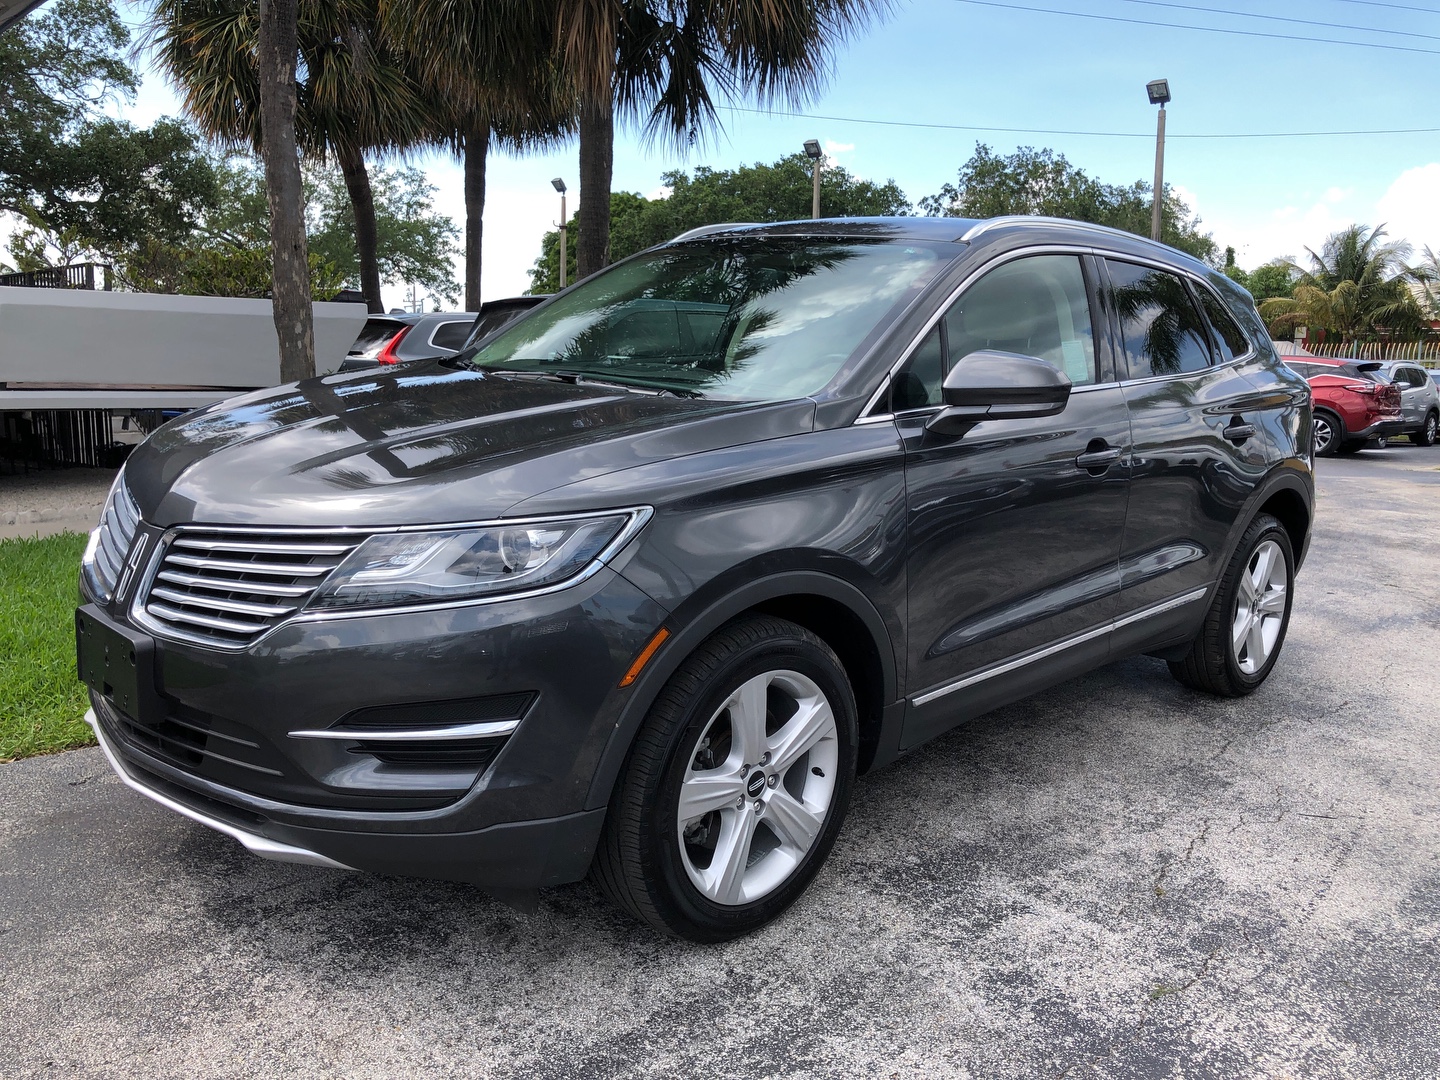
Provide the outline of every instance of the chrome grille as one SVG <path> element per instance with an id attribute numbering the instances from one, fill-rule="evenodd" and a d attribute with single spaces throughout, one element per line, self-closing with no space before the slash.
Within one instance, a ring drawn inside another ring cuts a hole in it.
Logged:
<path id="1" fill-rule="evenodd" d="M 122 479 L 115 487 L 103 511 L 85 567 L 90 576 L 92 591 L 102 599 L 108 600 L 113 593 L 124 566 L 126 556 L 140 521 L 139 511 Z"/>
<path id="2" fill-rule="evenodd" d="M 223 648 L 242 648 L 302 608 L 330 572 L 365 538 L 346 534 L 287 534 L 186 528 L 176 533 L 168 542 L 144 598 L 142 610 L 154 631 Z"/>

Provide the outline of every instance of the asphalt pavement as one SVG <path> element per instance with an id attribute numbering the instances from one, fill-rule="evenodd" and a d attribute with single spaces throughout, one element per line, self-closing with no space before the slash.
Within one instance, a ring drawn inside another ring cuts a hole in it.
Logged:
<path id="1" fill-rule="evenodd" d="M 1220 701 L 1183 690 L 1154 659 L 1129 659 L 974 722 L 863 781 L 830 863 L 797 907 L 761 934 L 717 948 L 665 941 L 611 909 L 588 884 L 550 891 L 526 914 L 470 888 L 273 864 L 123 788 L 95 749 L 0 765 L 0 1076 L 744 1077 L 790 1076 L 1432 1078 L 1440 1074 L 1440 667 L 1440 450 L 1397 446 L 1320 463 L 1318 519 L 1285 650 L 1271 680 L 1248 700 Z"/>

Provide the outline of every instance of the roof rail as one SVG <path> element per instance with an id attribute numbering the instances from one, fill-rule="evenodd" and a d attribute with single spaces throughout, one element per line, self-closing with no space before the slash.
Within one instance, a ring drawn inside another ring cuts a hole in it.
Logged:
<path id="1" fill-rule="evenodd" d="M 687 231 L 671 239 L 670 243 L 691 239 L 715 233 L 747 227 L 752 227 L 759 223 L 745 222 L 731 222 L 733 223 L 716 224 L 701 226 Z"/>
<path id="2" fill-rule="evenodd" d="M 1163 248 L 1168 252 L 1176 252 L 1194 259 L 1183 251 L 1141 235 L 1112 227 L 1069 219 L 1037 215 L 1005 215 L 980 221 L 962 236 L 962 242 L 967 242 L 992 229 L 1015 224 L 1041 222 L 1053 226 L 1066 227 L 1086 231 L 1096 231 Z"/>

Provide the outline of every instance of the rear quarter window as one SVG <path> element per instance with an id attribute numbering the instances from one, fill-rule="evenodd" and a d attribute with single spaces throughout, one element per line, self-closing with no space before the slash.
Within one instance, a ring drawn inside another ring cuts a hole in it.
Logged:
<path id="1" fill-rule="evenodd" d="M 474 324 L 473 320 L 455 320 L 442 323 L 433 333 L 429 342 L 433 345 L 440 348 L 457 351 L 463 347 Z"/>

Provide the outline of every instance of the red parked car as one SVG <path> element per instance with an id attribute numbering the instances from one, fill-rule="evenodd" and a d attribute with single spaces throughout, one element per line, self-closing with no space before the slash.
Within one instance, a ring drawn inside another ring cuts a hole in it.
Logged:
<path id="1" fill-rule="evenodd" d="M 1307 379 L 1312 389 L 1314 448 L 1316 456 L 1328 456 L 1338 453 L 1353 453 L 1361 449 L 1371 440 L 1399 434 L 1405 430 L 1400 389 L 1387 379 L 1379 362 L 1285 356 L 1282 362 Z"/>

